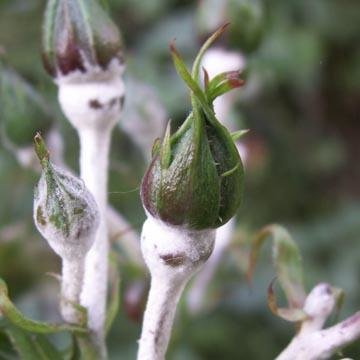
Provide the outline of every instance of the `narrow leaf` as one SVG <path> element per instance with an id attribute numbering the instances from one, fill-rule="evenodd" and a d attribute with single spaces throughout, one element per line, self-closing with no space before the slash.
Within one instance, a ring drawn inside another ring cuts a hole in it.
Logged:
<path id="1" fill-rule="evenodd" d="M 30 332 L 46 334 L 59 332 L 64 331 L 68 331 L 81 333 L 85 333 L 88 331 L 86 329 L 81 327 L 64 324 L 51 324 L 43 322 L 32 320 L 23 315 L 15 306 L 8 297 L 8 292 L 7 287 L 5 282 L 0 278 L 0 311 L 3 315 L 9 321 L 14 325 L 22 329 Z"/>
<path id="2" fill-rule="evenodd" d="M 44 335 L 39 335 L 34 336 L 33 339 L 35 347 L 39 353 L 43 355 L 44 359 L 53 360 L 63 360 L 63 357 L 61 353 L 55 347 Z"/>
<path id="3" fill-rule="evenodd" d="M 268 306 L 271 311 L 273 314 L 282 318 L 285 320 L 292 322 L 297 322 L 306 320 L 307 316 L 305 312 L 302 309 L 298 308 L 278 308 L 273 288 L 273 286 L 275 279 L 274 279 L 271 283 L 268 288 L 267 294 L 267 298 Z"/>
<path id="4" fill-rule="evenodd" d="M 30 335 L 18 328 L 14 326 L 9 326 L 5 331 L 11 342 L 14 348 L 22 360 L 42 360 L 44 359 L 38 352 L 35 347 Z"/>
<path id="5" fill-rule="evenodd" d="M 249 268 L 247 274 L 248 279 L 251 279 L 255 266 L 259 250 L 266 239 L 271 236 L 273 240 L 272 253 L 273 262 L 275 267 L 277 277 L 278 277 L 281 287 L 285 294 L 290 308 L 302 308 L 306 294 L 304 289 L 302 261 L 298 247 L 289 234 L 286 229 L 279 225 L 276 224 L 267 226 L 258 232 L 253 239 L 250 255 Z"/>

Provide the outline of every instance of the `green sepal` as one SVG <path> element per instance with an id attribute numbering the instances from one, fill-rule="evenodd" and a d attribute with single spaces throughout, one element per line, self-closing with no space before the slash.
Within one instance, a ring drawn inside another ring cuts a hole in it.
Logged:
<path id="1" fill-rule="evenodd" d="M 50 341 L 48 341 L 44 335 L 34 334 L 25 331 L 17 327 L 10 324 L 6 328 L 5 332 L 9 338 L 14 348 L 22 360 L 63 360 L 63 357 L 60 351 L 57 350 L 54 345 L 52 345 Z"/>
<path id="2" fill-rule="evenodd" d="M 168 168 L 170 164 L 171 160 L 171 139 L 170 141 L 171 133 L 171 122 L 170 119 L 167 125 L 165 133 L 161 147 L 160 152 L 160 159 L 161 167 L 163 170 Z"/>
<path id="3" fill-rule="evenodd" d="M 161 145 L 161 142 L 160 138 L 156 138 L 153 143 L 151 151 L 152 158 L 153 158 L 157 155 L 158 155 Z"/>
<path id="4" fill-rule="evenodd" d="M 241 86 L 245 83 L 243 79 L 240 78 L 240 71 L 230 71 L 226 72 L 220 74 L 216 76 L 210 81 L 206 90 L 206 94 L 208 101 L 212 103 L 216 98 L 232 90 Z"/>
<path id="5" fill-rule="evenodd" d="M 247 129 L 242 129 L 244 130 L 239 130 L 231 133 L 232 140 L 234 141 L 238 140 L 248 133 L 251 130 Z"/>

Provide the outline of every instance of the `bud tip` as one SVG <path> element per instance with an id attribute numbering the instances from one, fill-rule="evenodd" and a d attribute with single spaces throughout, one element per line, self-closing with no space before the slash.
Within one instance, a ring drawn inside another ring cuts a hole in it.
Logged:
<path id="1" fill-rule="evenodd" d="M 40 133 L 41 132 L 37 132 L 34 138 L 34 145 L 35 151 L 41 163 L 45 160 L 45 161 L 49 160 L 49 152 L 46 147 L 45 143 Z"/>

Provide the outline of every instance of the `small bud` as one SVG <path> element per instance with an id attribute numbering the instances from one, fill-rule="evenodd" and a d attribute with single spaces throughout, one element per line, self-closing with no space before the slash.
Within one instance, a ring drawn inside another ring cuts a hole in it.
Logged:
<path id="1" fill-rule="evenodd" d="M 46 69 L 52 77 L 56 77 L 60 75 L 67 75 L 72 72 L 77 71 L 82 73 L 86 73 L 90 67 L 99 67 L 103 70 L 107 69 L 113 59 L 116 59 L 119 63 L 123 62 L 122 42 L 119 31 L 106 12 L 100 5 L 98 0 L 88 0 L 84 1 L 74 0 L 48 0 L 43 27 L 43 61 Z"/>
<path id="2" fill-rule="evenodd" d="M 203 54 L 210 45 L 223 31 L 225 27 L 221 27 L 204 45 L 195 60 L 192 74 L 189 73 L 173 45 L 171 49 L 176 70 L 192 91 L 192 111 L 181 127 L 174 134 L 170 136 L 170 124 L 160 146 L 155 147 L 153 160 L 143 179 L 141 190 L 142 201 L 145 208 L 153 217 L 157 218 L 170 225 L 180 226 L 193 230 L 200 230 L 219 227 L 227 222 L 235 213 L 241 201 L 243 182 L 243 168 L 241 160 L 233 140 L 227 129 L 219 123 L 214 114 L 213 105 L 215 98 L 237 87 L 241 86 L 243 82 L 239 77 L 239 73 L 234 71 L 220 74 L 209 80 L 205 70 L 205 90 L 201 89 L 197 83 L 201 58 Z"/>
<path id="3" fill-rule="evenodd" d="M 49 154 L 41 137 L 38 133 L 34 139 L 36 153 L 43 169 L 40 180 L 35 190 L 34 207 L 34 220 L 37 228 L 55 252 L 61 257 L 69 261 L 77 259 L 83 258 L 93 244 L 99 223 L 99 216 L 97 206 L 93 197 L 90 192 L 86 189 L 83 182 L 74 176 L 60 169 L 52 164 L 49 159 Z"/>

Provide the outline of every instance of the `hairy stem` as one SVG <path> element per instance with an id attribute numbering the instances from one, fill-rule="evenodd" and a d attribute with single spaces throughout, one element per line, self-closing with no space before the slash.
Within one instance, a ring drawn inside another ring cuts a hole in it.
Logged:
<path id="1" fill-rule="evenodd" d="M 323 360 L 328 359 L 339 350 L 350 343 L 360 338 L 360 311 L 345 320 L 327 329 L 322 329 L 323 325 L 335 306 L 335 298 L 330 286 L 327 284 L 321 283 L 314 288 L 307 297 L 305 303 L 303 310 L 308 315 L 308 319 L 303 322 L 298 333 L 280 355 L 275 360 Z"/>
<path id="2" fill-rule="evenodd" d="M 162 279 L 157 278 L 153 278 L 151 284 L 146 310 L 144 315 L 142 332 L 139 346 L 138 360 L 161 360 L 165 358 L 166 350 L 168 346 L 177 305 L 182 292 L 187 280 L 175 282 L 173 281 L 162 281 Z"/>
<path id="3" fill-rule="evenodd" d="M 107 198 L 108 159 L 109 153 L 111 129 L 107 128 L 100 130 L 94 127 L 80 129 L 79 133 L 81 149 L 80 160 L 80 164 L 81 176 L 87 187 L 92 193 L 98 205 L 100 216 L 100 223 L 94 244 L 86 257 L 84 286 L 81 296 L 81 304 L 87 308 L 88 316 L 88 326 L 99 349 L 101 357 L 105 357 L 106 352 L 104 334 L 104 326 L 106 311 L 107 281 L 108 275 L 108 260 L 109 246 L 106 222 Z"/>
<path id="4" fill-rule="evenodd" d="M 61 298 L 61 302 L 60 304 L 62 317 L 66 322 L 74 324 L 80 324 L 82 319 L 81 320 L 81 315 L 77 309 L 76 310 L 76 305 L 80 305 L 80 295 L 83 282 L 84 278 L 85 258 L 70 261 L 63 259 L 62 266 Z"/>
<path id="5" fill-rule="evenodd" d="M 185 229 L 168 226 L 150 216 L 144 223 L 141 240 L 141 247 L 144 258 L 152 276 L 151 287 L 143 322 L 142 334 L 139 343 L 138 360 L 164 360 L 170 336 L 177 304 L 184 288 L 190 278 L 202 267 L 213 251 L 215 236 L 215 230 L 190 231 Z"/>

